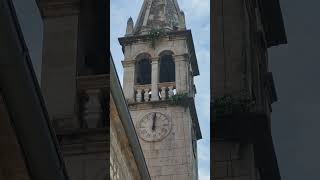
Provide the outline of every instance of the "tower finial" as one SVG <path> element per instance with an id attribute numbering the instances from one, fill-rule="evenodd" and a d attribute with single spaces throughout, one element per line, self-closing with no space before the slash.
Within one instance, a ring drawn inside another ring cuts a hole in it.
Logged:
<path id="1" fill-rule="evenodd" d="M 186 28 L 185 15 L 183 11 L 181 9 L 180 14 L 181 15 L 179 20 L 180 26 L 181 28 L 185 30 Z"/>
<path id="2" fill-rule="evenodd" d="M 132 18 L 131 15 L 127 22 L 127 25 L 126 32 L 125 36 L 129 36 L 133 34 L 134 23 Z"/>

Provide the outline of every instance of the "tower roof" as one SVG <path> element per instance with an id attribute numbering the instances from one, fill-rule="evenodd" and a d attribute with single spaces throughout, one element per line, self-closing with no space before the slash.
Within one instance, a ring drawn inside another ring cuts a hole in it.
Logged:
<path id="1" fill-rule="evenodd" d="M 134 29 L 134 34 L 143 34 L 143 32 L 147 31 L 154 28 L 157 29 L 163 29 L 167 31 L 174 31 L 185 28 L 184 21 L 184 15 L 182 11 L 181 12 L 177 1 L 178 0 L 144 0 L 144 2 L 140 11 L 140 13 L 135 26 Z"/>

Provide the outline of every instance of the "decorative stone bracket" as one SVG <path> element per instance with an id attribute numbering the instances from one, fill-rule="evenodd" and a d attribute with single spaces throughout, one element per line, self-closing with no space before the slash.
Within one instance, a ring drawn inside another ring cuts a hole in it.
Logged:
<path id="1" fill-rule="evenodd" d="M 77 85 L 79 96 L 80 101 L 79 104 L 79 115 L 83 125 L 87 128 L 98 128 L 103 122 L 101 121 L 106 121 L 106 119 L 103 119 L 106 110 L 103 104 L 105 96 L 106 97 L 110 95 L 106 92 L 109 86 L 109 79 L 108 75 L 96 75 L 92 76 L 88 76 L 78 77 L 77 80 L 78 84 Z"/>

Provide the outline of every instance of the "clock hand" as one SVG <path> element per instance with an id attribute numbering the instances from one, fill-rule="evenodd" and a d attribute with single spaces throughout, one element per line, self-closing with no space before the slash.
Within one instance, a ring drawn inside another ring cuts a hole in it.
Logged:
<path id="1" fill-rule="evenodd" d="M 153 120 L 152 128 L 153 132 L 155 129 L 155 125 L 156 117 L 156 113 L 154 113 Z"/>

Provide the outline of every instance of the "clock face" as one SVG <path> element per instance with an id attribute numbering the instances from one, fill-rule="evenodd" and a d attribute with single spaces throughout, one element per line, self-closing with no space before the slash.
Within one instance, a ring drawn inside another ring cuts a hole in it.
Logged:
<path id="1" fill-rule="evenodd" d="M 153 141 L 159 141 L 166 137 L 170 132 L 171 130 L 171 122 L 169 118 L 165 115 L 161 113 L 157 112 L 152 112 L 143 117 L 138 123 L 137 126 L 137 131 L 139 135 L 143 140 L 152 142 Z"/>

